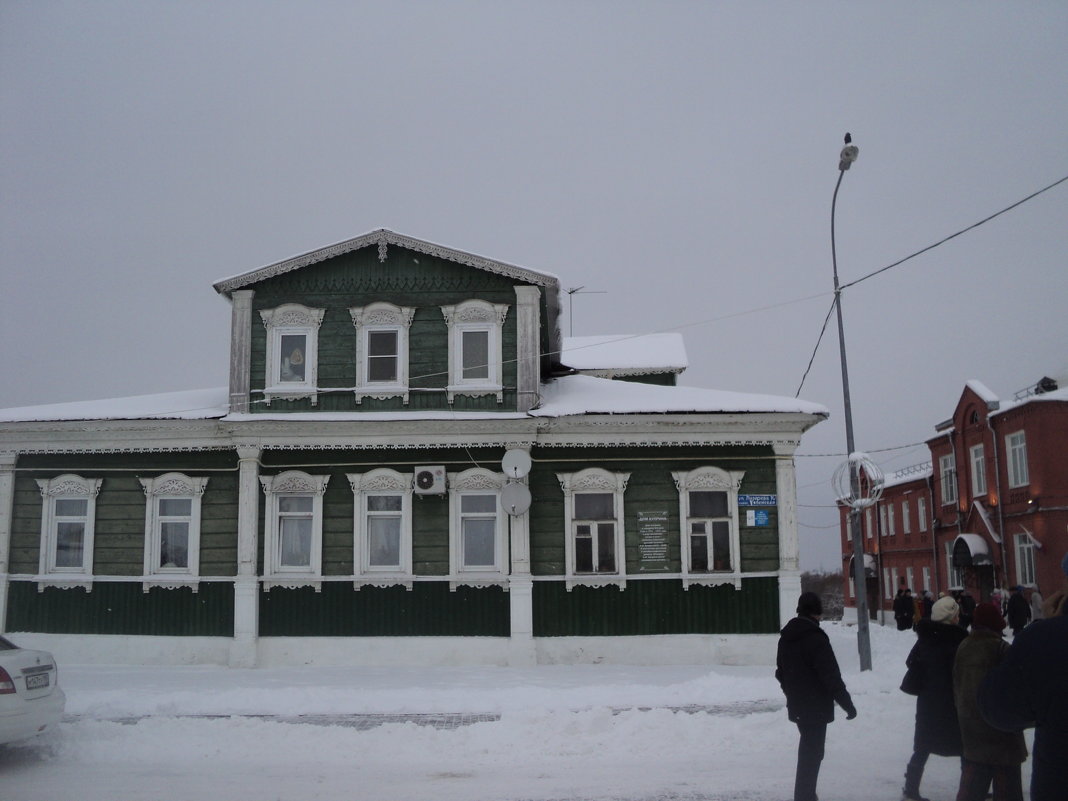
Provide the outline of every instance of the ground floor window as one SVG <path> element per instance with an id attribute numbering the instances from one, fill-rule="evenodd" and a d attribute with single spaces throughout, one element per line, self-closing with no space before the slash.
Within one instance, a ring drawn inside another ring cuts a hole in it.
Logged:
<path id="1" fill-rule="evenodd" d="M 322 574 L 322 535 L 323 497 L 330 476 L 312 475 L 298 471 L 288 471 L 276 476 L 267 476 L 259 478 L 266 496 L 264 530 L 264 569 L 265 585 L 300 586 L 310 585 L 317 586 Z"/>
<path id="2" fill-rule="evenodd" d="M 558 474 L 565 497 L 565 530 L 569 536 L 564 557 L 567 577 L 598 576 L 626 576 L 624 547 L 623 496 L 630 473 L 614 473 L 598 468 L 589 468 L 577 473 Z"/>

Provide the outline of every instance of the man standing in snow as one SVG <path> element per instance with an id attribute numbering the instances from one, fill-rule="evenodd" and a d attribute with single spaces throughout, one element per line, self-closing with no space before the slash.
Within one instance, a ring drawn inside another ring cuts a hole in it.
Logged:
<path id="1" fill-rule="evenodd" d="M 847 714 L 847 721 L 856 718 L 857 711 L 842 679 L 839 667 L 828 637 L 818 624 L 822 613 L 822 601 L 814 592 L 804 592 L 799 598 L 797 609 L 798 615 L 782 629 L 778 646 L 776 676 L 786 696 L 789 720 L 797 725 L 800 735 L 793 801 L 817 801 L 816 786 L 824 751 L 827 724 L 834 720 L 834 703 L 838 703 Z"/>

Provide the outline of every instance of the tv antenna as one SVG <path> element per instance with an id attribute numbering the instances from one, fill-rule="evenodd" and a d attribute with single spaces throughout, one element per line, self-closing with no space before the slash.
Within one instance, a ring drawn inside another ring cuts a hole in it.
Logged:
<path id="1" fill-rule="evenodd" d="M 566 291 L 569 296 L 569 336 L 573 336 L 573 299 L 575 294 L 607 294 L 607 291 L 593 290 L 587 290 L 584 285 L 566 289 Z"/>

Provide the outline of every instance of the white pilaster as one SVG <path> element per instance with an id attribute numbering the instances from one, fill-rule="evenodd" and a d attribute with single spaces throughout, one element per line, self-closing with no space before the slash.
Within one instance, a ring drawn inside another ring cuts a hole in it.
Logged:
<path id="1" fill-rule="evenodd" d="M 517 298 L 517 412 L 527 412 L 537 404 L 538 396 L 540 365 L 540 289 L 535 286 L 516 286 L 515 290 Z"/>
<path id="2" fill-rule="evenodd" d="M 776 458 L 776 476 L 778 532 L 780 560 L 779 593 L 780 627 L 795 615 L 798 598 L 801 592 L 799 560 L 799 542 L 797 518 L 796 473 L 793 456 L 796 450 L 796 445 L 777 444 L 773 447 Z"/>
<path id="3" fill-rule="evenodd" d="M 231 648 L 230 663 L 231 667 L 254 667 L 256 663 L 258 624 L 259 583 L 257 573 L 258 516 L 259 504 L 259 465 L 260 449 L 256 447 L 239 447 L 239 488 L 237 549 L 238 563 L 234 586 L 234 641 Z"/>
<path id="4" fill-rule="evenodd" d="M 10 544 L 14 489 L 14 471 L 18 454 L 3 451 L 0 455 L 0 634 L 6 631 L 6 618 L 8 603 Z"/>
<path id="5" fill-rule="evenodd" d="M 240 413 L 247 412 L 249 407 L 252 321 L 252 301 L 254 290 L 239 290 L 233 292 L 231 296 L 232 307 L 230 365 L 229 400 L 231 413 Z"/>
<path id="6" fill-rule="evenodd" d="M 529 511 L 523 514 L 509 517 L 510 533 L 510 565 L 509 588 L 510 622 L 509 664 L 513 666 L 534 665 L 536 660 L 533 638 L 533 583 L 530 574 Z"/>

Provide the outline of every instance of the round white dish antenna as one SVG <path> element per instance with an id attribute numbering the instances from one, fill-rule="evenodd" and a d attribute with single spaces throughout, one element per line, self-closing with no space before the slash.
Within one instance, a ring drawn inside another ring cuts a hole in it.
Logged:
<path id="1" fill-rule="evenodd" d="M 511 479 L 520 479 L 526 476 L 529 472 L 532 465 L 532 461 L 530 455 L 527 451 L 520 449 L 510 449 L 505 454 L 502 460 L 502 468 L 504 473 Z"/>
<path id="2" fill-rule="evenodd" d="M 526 485 L 518 483 L 507 483 L 500 492 L 500 502 L 502 507 L 509 515 L 514 516 L 522 515 L 529 509 L 532 499 L 530 491 Z"/>

